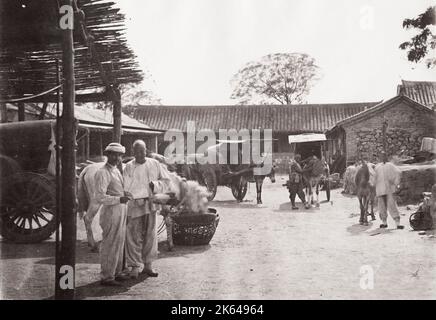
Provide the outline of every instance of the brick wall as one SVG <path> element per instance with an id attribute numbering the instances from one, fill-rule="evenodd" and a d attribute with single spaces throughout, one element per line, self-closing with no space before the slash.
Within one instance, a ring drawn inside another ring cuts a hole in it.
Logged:
<path id="1" fill-rule="evenodd" d="M 387 150 L 390 155 L 398 155 L 403 151 L 403 155 L 413 155 L 420 149 L 422 138 L 426 136 L 435 136 L 435 129 L 434 118 L 430 117 L 428 113 L 413 108 L 403 101 L 399 101 L 399 103 L 367 118 L 350 124 L 343 125 L 346 132 L 346 143 L 347 161 L 348 163 L 356 161 L 359 156 L 371 161 L 376 162 L 382 148 L 382 125 L 385 118 L 388 122 L 387 136 Z"/>

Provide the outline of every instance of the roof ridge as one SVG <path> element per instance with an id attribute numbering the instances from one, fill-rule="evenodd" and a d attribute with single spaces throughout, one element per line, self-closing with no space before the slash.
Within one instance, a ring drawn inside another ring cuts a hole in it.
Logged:
<path id="1" fill-rule="evenodd" d="M 374 105 L 379 104 L 382 100 L 377 101 L 359 102 L 335 103 L 318 103 L 296 104 L 285 105 L 281 104 L 269 104 L 261 105 L 257 104 L 243 105 L 137 105 L 132 107 L 139 108 L 148 108 L 146 107 L 155 108 L 190 108 L 194 109 L 201 108 L 237 108 L 235 107 L 244 108 L 257 107 L 262 108 L 267 107 L 276 108 L 274 107 L 285 108 L 294 107 L 315 106 L 313 107 L 322 106 L 336 106 L 359 105 Z"/>

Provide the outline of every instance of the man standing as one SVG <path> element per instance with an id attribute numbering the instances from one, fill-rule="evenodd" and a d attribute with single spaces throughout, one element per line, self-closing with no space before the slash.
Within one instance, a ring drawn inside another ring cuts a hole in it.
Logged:
<path id="1" fill-rule="evenodd" d="M 400 182 L 401 172 L 396 166 L 388 161 L 386 153 L 382 152 L 381 154 L 382 162 L 376 165 L 375 170 L 375 179 L 376 195 L 378 198 L 378 207 L 380 218 L 383 221 L 379 228 L 387 228 L 387 211 L 394 220 L 398 229 L 404 229 L 404 226 L 400 225 L 400 217 L 399 212 L 394 195 Z"/>
<path id="2" fill-rule="evenodd" d="M 157 240 L 156 217 L 156 211 L 149 199 L 152 195 L 150 188 L 150 182 L 160 180 L 166 180 L 169 185 L 170 178 L 168 173 L 157 160 L 150 158 L 146 158 L 146 146 L 145 142 L 141 140 L 136 140 L 133 145 L 134 159 L 127 163 L 124 171 L 125 185 L 125 191 L 133 196 L 133 200 L 128 205 L 128 216 L 126 242 L 126 257 L 127 267 L 131 268 L 130 275 L 131 278 L 137 278 L 139 274 L 139 269 L 143 266 L 142 273 L 152 277 L 156 277 L 159 275 L 152 268 L 152 263 L 157 257 Z"/>
<path id="3" fill-rule="evenodd" d="M 304 206 L 306 205 L 305 196 L 303 189 L 303 185 L 304 186 L 302 173 L 303 171 L 300 164 L 301 159 L 301 155 L 296 154 L 294 158 L 290 160 L 289 167 L 289 184 L 288 188 L 290 195 L 289 197 L 291 201 L 292 206 L 292 210 L 296 210 L 299 208 L 295 204 L 296 195 L 298 195 Z"/>
<path id="4" fill-rule="evenodd" d="M 126 204 L 130 199 L 124 194 L 123 177 L 118 167 L 121 162 L 121 157 L 125 152 L 125 148 L 118 143 L 110 143 L 105 149 L 104 153 L 107 157 L 107 163 L 96 172 L 96 201 L 102 205 L 100 216 L 100 225 L 103 231 L 100 251 L 101 273 L 101 285 L 116 286 L 122 285 L 118 281 L 128 280 L 128 276 L 123 274 L 123 257 L 126 233 L 126 223 L 127 211 Z"/>

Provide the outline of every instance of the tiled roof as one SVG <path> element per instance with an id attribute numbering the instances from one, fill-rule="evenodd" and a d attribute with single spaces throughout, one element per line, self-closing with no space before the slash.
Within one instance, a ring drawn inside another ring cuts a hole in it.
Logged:
<path id="1" fill-rule="evenodd" d="M 75 114 L 75 118 L 80 121 L 84 121 L 93 122 L 104 124 L 113 124 L 113 120 L 112 111 L 110 110 L 93 109 L 85 107 L 79 106 L 74 107 Z M 149 129 L 150 127 L 142 122 L 130 117 L 122 112 L 122 125 L 127 126 L 146 129 Z M 47 113 L 51 116 L 56 116 L 56 110 L 55 106 L 47 108 Z M 60 105 L 60 109 L 62 113 L 62 105 Z"/>
<path id="2" fill-rule="evenodd" d="M 251 105 L 211 106 L 140 106 L 135 110 L 134 117 L 155 129 L 165 130 L 172 129 L 186 130 L 188 120 L 195 121 L 196 130 L 205 129 L 217 130 L 222 129 L 271 129 L 275 131 L 298 132 L 323 132 L 338 122 L 377 104 L 377 102 L 368 102 L 366 103 L 323 104 L 281 105 Z"/>
<path id="3" fill-rule="evenodd" d="M 398 101 L 402 100 L 410 106 L 414 108 L 419 112 L 425 112 L 429 114 L 429 115 L 433 117 L 435 116 L 435 112 L 430 109 L 406 96 L 398 95 L 388 100 L 383 102 L 382 102 L 372 107 L 361 112 L 355 114 L 336 123 L 333 127 L 337 127 L 345 124 L 349 124 L 359 120 L 366 119 L 371 116 L 380 112 L 387 108 L 394 106 Z"/>
<path id="4" fill-rule="evenodd" d="M 402 84 L 398 85 L 398 95 L 404 95 L 421 104 L 428 107 L 432 107 L 436 106 L 436 82 L 424 81 L 408 81 L 402 80 Z"/>

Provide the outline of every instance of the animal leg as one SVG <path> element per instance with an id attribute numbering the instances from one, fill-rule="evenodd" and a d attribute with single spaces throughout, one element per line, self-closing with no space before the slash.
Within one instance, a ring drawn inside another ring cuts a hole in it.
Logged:
<path id="1" fill-rule="evenodd" d="M 173 240 L 173 233 L 172 235 L 173 227 L 173 221 L 171 215 L 170 217 L 170 213 L 166 213 L 166 214 L 164 217 L 165 224 L 166 228 L 167 238 L 168 247 L 168 251 L 172 251 L 174 247 Z"/>
<path id="2" fill-rule="evenodd" d="M 360 216 L 359 220 L 359 224 L 363 224 L 363 220 L 362 209 L 362 202 L 360 197 L 358 198 L 359 204 Z"/>
<path id="3" fill-rule="evenodd" d="M 95 241 L 92 228 L 92 224 L 93 220 L 97 213 L 100 207 L 99 205 L 95 203 L 91 203 L 87 211 L 83 217 L 84 222 L 87 235 L 87 240 L 88 244 L 91 248 L 91 252 L 97 252 L 99 251 L 99 247 L 97 243 Z"/>
<path id="4" fill-rule="evenodd" d="M 319 184 L 317 184 L 316 187 L 316 207 L 320 207 L 319 198 Z"/>
<path id="5" fill-rule="evenodd" d="M 364 225 L 368 226 L 368 203 L 369 205 L 368 199 L 369 201 L 368 196 L 364 196 L 362 199 L 363 205 L 363 219 Z"/>
<path id="6" fill-rule="evenodd" d="M 374 198 L 375 197 L 371 196 L 370 205 L 371 203 L 371 213 L 372 221 L 376 220 L 374 212 Z"/>
<path id="7" fill-rule="evenodd" d="M 257 199 L 257 204 L 262 204 L 262 201 L 261 196 L 263 180 L 257 179 L 256 178 L 256 183 Z"/>

